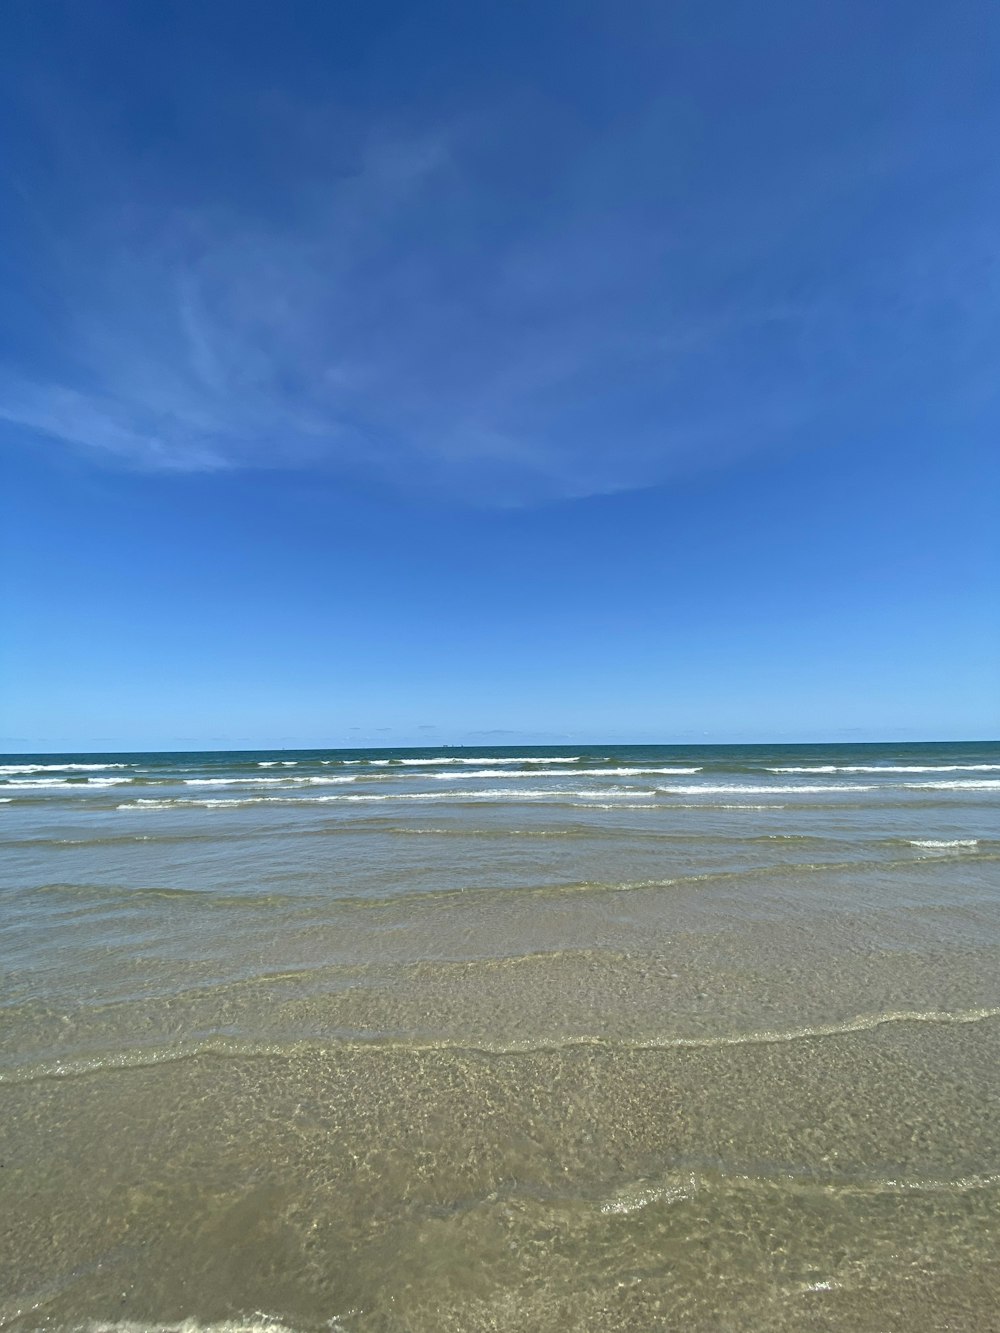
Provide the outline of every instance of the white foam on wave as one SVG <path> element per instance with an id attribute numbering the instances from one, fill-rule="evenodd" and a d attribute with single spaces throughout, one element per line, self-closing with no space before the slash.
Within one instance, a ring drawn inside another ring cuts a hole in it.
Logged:
<path id="1" fill-rule="evenodd" d="M 298 761 L 283 761 L 273 760 L 271 761 L 259 761 L 258 767 L 265 768 L 280 766 L 289 767 L 296 766 Z"/>
<path id="2" fill-rule="evenodd" d="M 919 848 L 937 850 L 943 850 L 961 848 L 973 848 L 978 846 L 978 838 L 960 838 L 947 840 L 943 839 L 909 839 L 910 845 Z"/>
<path id="3" fill-rule="evenodd" d="M 580 770 L 587 773 L 636 776 L 651 775 L 690 776 L 703 772 L 702 767 L 667 767 L 665 768 L 634 768 Z"/>
<path id="4" fill-rule="evenodd" d="M 600 1204 L 600 1213 L 607 1215 L 627 1215 L 657 1203 L 674 1203 L 688 1200 L 699 1190 L 699 1182 L 695 1174 L 690 1175 L 678 1178 L 672 1181 L 652 1185 L 646 1184 L 623 1191 Z"/>
<path id="5" fill-rule="evenodd" d="M 911 782 L 901 784 L 905 788 L 911 790 L 970 791 L 1000 791 L 1000 779 L 956 779 L 952 780 Z"/>
<path id="6" fill-rule="evenodd" d="M 882 784 L 829 782 L 812 785 L 804 783 L 794 785 L 708 784 L 684 787 L 659 788 L 661 790 L 688 794 L 703 793 L 722 794 L 726 793 L 783 794 L 859 793 L 892 790 L 953 790 L 974 791 L 1000 790 L 1000 779 L 955 778 L 949 779 Z M 844 773 L 845 769 L 802 769 L 770 770 L 776 772 L 812 774 L 831 772 Z"/>
<path id="7" fill-rule="evenodd" d="M 286 1056 L 290 1050 L 366 1049 L 399 1050 L 411 1053 L 451 1051 L 496 1055 L 593 1049 L 644 1051 L 707 1049 L 788 1044 L 869 1033 L 894 1024 L 971 1025 L 1000 1018 L 1000 1006 L 959 1010 L 898 1010 L 863 1013 L 836 1022 L 790 1028 L 757 1029 L 690 1035 L 669 1033 L 617 1037 L 598 1034 L 511 1036 L 506 1039 L 487 1041 L 454 1037 L 428 1039 L 368 1037 L 300 1039 L 293 1044 L 207 1035 L 182 1043 L 172 1038 L 168 1045 L 125 1049 L 109 1055 L 67 1057 L 0 1070 L 0 1085 L 23 1085 L 45 1080 L 73 1078 L 110 1070 L 148 1068 L 212 1054 L 224 1058 L 246 1059 L 273 1055 Z M 1000 1182 L 1000 1173 L 960 1177 L 957 1183 L 967 1188 L 988 1188 Z"/>
<path id="8" fill-rule="evenodd" d="M 736 810 L 759 811 L 779 809 L 786 809 L 785 804 L 777 805 L 771 804 L 767 805 L 748 803 L 720 803 L 713 804 L 708 808 L 727 810 Z M 683 808 L 699 808 L 689 806 Z"/>
<path id="9" fill-rule="evenodd" d="M 880 790 L 876 785 L 830 783 L 821 785 L 799 784 L 792 785 L 716 784 L 705 783 L 667 786 L 657 787 L 658 791 L 667 794 L 694 795 L 775 795 L 870 792 Z"/>
<path id="10" fill-rule="evenodd" d="M 428 791 L 401 793 L 374 793 L 325 795 L 309 797 L 290 794 L 209 798 L 141 798 L 118 806 L 117 810 L 142 810 L 200 808 L 229 808 L 266 803 L 303 806 L 327 803 L 377 803 L 415 801 L 419 802 L 440 801 L 456 803 L 501 800 L 528 800 L 561 802 L 573 799 L 591 805 L 600 800 L 634 801 L 638 793 L 619 788 L 583 790 L 539 789 L 523 790 L 503 788 L 453 791 Z"/>
<path id="11" fill-rule="evenodd" d="M 841 770 L 835 765 L 829 764 L 827 765 L 805 766 L 784 766 L 768 767 L 766 771 L 776 774 L 834 774 Z"/>
<path id="12" fill-rule="evenodd" d="M 325 776 L 275 776 L 192 778 L 182 780 L 185 786 L 223 786 L 227 787 L 248 785 L 258 787 L 270 784 L 287 786 L 312 785 L 328 785 L 350 783 L 358 781 L 357 775 Z"/>
<path id="13" fill-rule="evenodd" d="M 469 756 L 463 757 L 445 756 L 423 759 L 410 758 L 396 759 L 384 759 L 364 761 L 341 761 L 347 763 L 362 763 L 378 767 L 405 766 L 469 765 L 488 766 L 499 766 L 515 764 L 543 765 L 575 763 L 581 761 L 581 756 L 528 757 L 519 756 L 503 757 L 485 757 Z"/>
<path id="14" fill-rule="evenodd" d="M 556 788 L 531 789 L 521 788 L 484 788 L 443 792 L 376 793 L 356 794 L 315 798 L 327 801 L 365 802 L 447 800 L 453 801 L 506 800 L 541 800 L 557 801 L 572 797 L 583 800 L 617 798 L 634 800 L 637 793 L 619 788 L 596 788 L 589 790 L 572 790 Z"/>
<path id="15" fill-rule="evenodd" d="M 292 1329 L 275 1318 L 258 1311 L 253 1317 L 202 1323 L 193 1318 L 187 1318 L 177 1323 L 154 1323 L 128 1320 L 118 1321 L 93 1321 L 73 1326 L 74 1333 L 293 1333 Z M 335 1318 L 326 1322 L 325 1327 L 336 1333 L 343 1327 Z"/>
<path id="16" fill-rule="evenodd" d="M 585 800 L 572 800 L 572 793 L 566 793 L 566 799 L 561 803 L 569 806 L 594 810 L 611 810 L 620 811 L 643 810 L 647 811 L 659 808 L 648 800 L 641 802 L 635 799 L 643 793 L 622 793 L 631 797 L 631 801 L 617 800 L 613 802 L 599 801 L 595 799 Z"/>
<path id="17" fill-rule="evenodd" d="M 621 768 L 555 769 L 540 772 L 536 770 L 504 770 L 501 776 L 505 778 L 523 778 L 585 777 L 691 776 L 701 772 L 701 768 Z M 438 781 L 457 781 L 479 778 L 495 778 L 499 775 L 494 770 L 487 769 L 480 771 L 474 770 L 454 773 L 408 774 L 414 777 L 431 777 Z"/>
<path id="18" fill-rule="evenodd" d="M 116 810 L 140 810 L 145 811 L 175 809 L 202 808 L 229 808 L 263 803 L 272 800 L 281 798 L 255 797 L 212 798 L 180 798 L 174 799 L 142 798 L 118 805 Z"/>
<path id="19" fill-rule="evenodd" d="M 877 765 L 839 765 L 828 764 L 811 766 L 769 767 L 766 771 L 777 774 L 868 774 L 872 775 L 889 774 L 967 772 L 1000 772 L 1000 764 L 900 765 L 881 764 Z"/>
<path id="20" fill-rule="evenodd" d="M 792 794 L 863 793 L 891 790 L 961 790 L 965 791 L 986 790 L 1000 790 L 1000 779 L 946 779 L 939 782 L 929 781 L 885 784 L 828 782 L 820 784 L 798 783 L 792 785 L 770 784 L 766 785 L 744 784 L 693 784 L 682 786 L 658 787 L 660 791 L 687 795 L 700 794 Z"/>
<path id="21" fill-rule="evenodd" d="M 8 780 L 3 782 L 2 791 L 29 791 L 59 789 L 75 793 L 85 793 L 96 788 L 132 783 L 131 777 L 91 777 L 82 780 L 56 777 L 36 778 L 23 778 L 19 780 Z"/>
<path id="22" fill-rule="evenodd" d="M 124 763 L 85 763 L 47 764 L 29 763 L 27 764 L 10 764 L 0 765 L 0 776 L 33 773 L 88 772 L 131 767 Z"/>

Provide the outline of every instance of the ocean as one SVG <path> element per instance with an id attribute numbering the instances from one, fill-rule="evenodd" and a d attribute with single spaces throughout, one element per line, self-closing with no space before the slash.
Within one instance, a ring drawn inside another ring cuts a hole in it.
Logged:
<path id="1" fill-rule="evenodd" d="M 1000 743 L 776 746 L 598 746 L 0 756 L 0 1325 L 4 1330 L 251 1329 L 420 1333 L 582 1330 L 1000 1330 Z"/>

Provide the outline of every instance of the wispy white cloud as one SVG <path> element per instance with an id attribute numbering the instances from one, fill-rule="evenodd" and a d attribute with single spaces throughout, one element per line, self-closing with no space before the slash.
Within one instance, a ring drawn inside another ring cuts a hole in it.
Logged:
<path id="1" fill-rule="evenodd" d="M 951 302 L 965 330 L 973 303 L 977 356 L 997 337 L 980 293 L 970 299 L 952 257 L 917 231 L 899 237 L 898 255 L 878 272 L 855 253 L 828 267 L 805 235 L 827 209 L 840 209 L 850 228 L 854 204 L 871 186 L 871 162 L 814 163 L 812 176 L 772 176 L 647 216 L 641 198 L 611 198 L 622 155 L 649 148 L 648 122 L 582 151 L 564 163 L 538 207 L 493 224 L 494 189 L 461 131 L 361 138 L 353 170 L 287 176 L 284 197 L 242 209 L 223 191 L 202 199 L 151 193 L 124 157 L 87 158 L 88 179 L 68 170 L 63 219 L 49 219 L 48 268 L 60 312 L 48 366 L 10 359 L 0 370 L 0 419 L 45 440 L 72 445 L 127 466 L 158 471 L 320 466 L 372 470 L 392 485 L 435 489 L 490 504 L 604 493 L 660 482 L 679 469 L 714 465 L 809 430 L 828 410 L 891 368 L 901 301 L 911 326 Z M 990 236 L 977 238 L 984 262 L 995 260 Z M 911 370 L 926 353 L 923 345 L 905 355 Z M 863 360 L 883 357 L 879 372 Z"/>

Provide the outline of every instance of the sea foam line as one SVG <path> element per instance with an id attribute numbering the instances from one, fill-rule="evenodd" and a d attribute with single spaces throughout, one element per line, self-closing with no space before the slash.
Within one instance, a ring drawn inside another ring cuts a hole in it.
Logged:
<path id="1" fill-rule="evenodd" d="M 911 846 L 924 849 L 941 850 L 964 848 L 973 848 L 979 846 L 979 840 L 975 838 L 961 838 L 952 840 L 938 839 L 914 839 L 908 840 Z"/>
<path id="2" fill-rule="evenodd" d="M 442 801 L 456 803 L 492 802 L 512 799 L 559 803 L 572 798 L 590 804 L 597 801 L 610 799 L 633 800 L 642 793 L 614 788 L 585 791 L 571 791 L 560 789 L 525 790 L 497 789 L 428 792 L 344 794 L 308 797 L 293 795 L 249 796 L 226 798 L 142 798 L 116 806 L 120 810 L 146 810 L 195 807 L 224 808 L 265 803 L 311 805 L 327 803 L 350 803 L 354 804 L 415 801 L 420 802 Z"/>
<path id="3" fill-rule="evenodd" d="M 188 1046 L 175 1045 L 124 1050 L 111 1055 L 70 1058 L 0 1071 L 0 1084 L 19 1084 L 179 1062 L 204 1056 L 231 1058 L 286 1058 L 299 1052 L 370 1051 L 411 1054 L 438 1052 L 491 1056 L 553 1053 L 591 1048 L 640 1052 L 711 1049 L 761 1045 L 778 1045 L 863 1033 L 898 1024 L 970 1025 L 1000 1017 L 1000 1006 L 959 1011 L 896 1011 L 855 1017 L 838 1023 L 794 1028 L 690 1037 L 681 1036 L 614 1038 L 598 1035 L 575 1035 L 562 1038 L 528 1038 L 507 1042 L 489 1043 L 457 1038 L 410 1042 L 396 1038 L 354 1036 L 331 1040 L 305 1039 L 290 1042 L 263 1042 L 211 1036 Z"/>
<path id="4" fill-rule="evenodd" d="M 642 1180 L 624 1188 L 599 1204 L 600 1212 L 606 1215 L 625 1215 L 659 1203 L 685 1202 L 696 1193 L 718 1187 L 758 1189 L 762 1185 L 779 1185 L 782 1189 L 809 1194 L 819 1193 L 868 1197 L 883 1194 L 940 1193 L 960 1193 L 995 1188 L 1000 1182 L 1000 1173 L 980 1173 L 948 1178 L 892 1177 L 860 1178 L 797 1176 L 784 1170 L 773 1174 L 726 1169 L 711 1172 L 692 1172 L 668 1176 L 659 1181 Z M 826 1290 L 833 1285 L 829 1281 L 810 1284 L 807 1290 Z"/>
<path id="5" fill-rule="evenodd" d="M 93 1321 L 72 1326 L 72 1333 L 294 1333 L 293 1329 L 278 1320 L 258 1311 L 253 1317 L 202 1323 L 191 1317 L 175 1323 L 154 1323 L 129 1320 L 115 1321 Z M 333 1333 L 338 1333 L 342 1326 L 338 1320 L 326 1321 L 324 1326 Z"/>
<path id="6" fill-rule="evenodd" d="M 811 784 L 768 784 L 764 785 L 741 783 L 723 784 L 699 783 L 683 785 L 661 786 L 656 791 L 668 794 L 693 795 L 773 795 L 840 793 L 859 793 L 883 790 L 875 785 L 847 783 Z"/>
<path id="7" fill-rule="evenodd" d="M 909 782 L 901 784 L 903 788 L 910 790 L 967 791 L 1000 791 L 1000 779 L 956 779 L 952 780 Z"/>
<path id="8" fill-rule="evenodd" d="M 499 757 L 485 757 L 469 756 L 465 757 L 442 756 L 433 758 L 421 759 L 412 758 L 346 761 L 321 761 L 325 763 L 361 764 L 378 767 L 457 765 L 499 766 L 513 764 L 525 764 L 542 765 L 575 763 L 580 761 L 582 756 L 527 757 L 523 756 Z"/>
<path id="9" fill-rule="evenodd" d="M 690 776 L 701 772 L 701 768 L 654 768 L 621 767 L 617 768 L 553 769 L 540 772 L 533 770 L 506 770 L 499 774 L 494 770 L 475 770 L 458 772 L 407 774 L 408 777 L 429 778 L 439 781 L 456 781 L 479 778 L 495 778 L 501 775 L 504 779 L 524 777 L 529 778 L 577 777 L 662 776 Z"/>
<path id="10" fill-rule="evenodd" d="M 1000 779 L 951 779 L 938 782 L 929 781 L 882 784 L 849 783 L 799 784 L 790 785 L 710 784 L 706 783 L 681 787 L 662 787 L 657 790 L 675 792 L 688 795 L 699 793 L 722 794 L 769 794 L 871 793 L 898 790 L 983 791 L 1000 790 Z"/>
<path id="11" fill-rule="evenodd" d="M 286 785 L 322 785 L 355 783 L 366 778 L 371 782 L 398 779 L 448 781 L 457 781 L 487 778 L 495 780 L 499 776 L 505 779 L 523 778 L 542 779 L 561 777 L 671 776 L 688 776 L 701 772 L 699 768 L 622 768 L 603 769 L 504 770 L 499 774 L 496 769 L 469 770 L 435 773 L 430 772 L 382 773 L 375 775 L 356 774 L 329 776 L 302 776 L 296 775 L 183 778 L 183 785 L 191 786 Z"/>
<path id="12" fill-rule="evenodd" d="M 83 792 L 109 786 L 132 783 L 131 777 L 90 777 L 83 779 L 57 778 L 25 778 L 13 781 L 5 781 L 0 789 L 6 791 L 28 791 L 54 789 L 67 789 L 73 792 Z"/>
<path id="13" fill-rule="evenodd" d="M 10 764 L 0 765 L 0 775 L 9 775 L 50 772 L 57 773 L 73 771 L 78 772 L 100 771 L 110 769 L 121 769 L 131 766 L 124 763 L 90 763 L 44 764 L 31 763 L 27 764 Z"/>
<path id="14" fill-rule="evenodd" d="M 902 765 L 840 765 L 829 764 L 812 766 L 769 767 L 767 771 L 777 774 L 870 774 L 874 775 L 885 774 L 969 772 L 1000 772 L 1000 764 Z"/>
<path id="15" fill-rule="evenodd" d="M 358 782 L 358 775 L 320 776 L 309 776 L 288 775 L 284 776 L 252 776 L 193 778 L 182 779 L 184 786 L 240 786 L 247 785 L 254 786 L 281 785 L 291 787 L 313 785 L 332 785 Z"/>

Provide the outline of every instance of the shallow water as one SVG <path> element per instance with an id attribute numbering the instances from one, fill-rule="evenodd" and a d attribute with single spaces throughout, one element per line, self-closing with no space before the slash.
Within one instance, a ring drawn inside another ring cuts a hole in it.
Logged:
<path id="1" fill-rule="evenodd" d="M 20 1329 L 211 1326 L 366 1330 L 587 1329 L 927 1329 L 1000 1327 L 1000 957 L 1000 745 L 685 747 L 7 757 L 0 759 L 0 1236 L 0 1326 Z"/>

